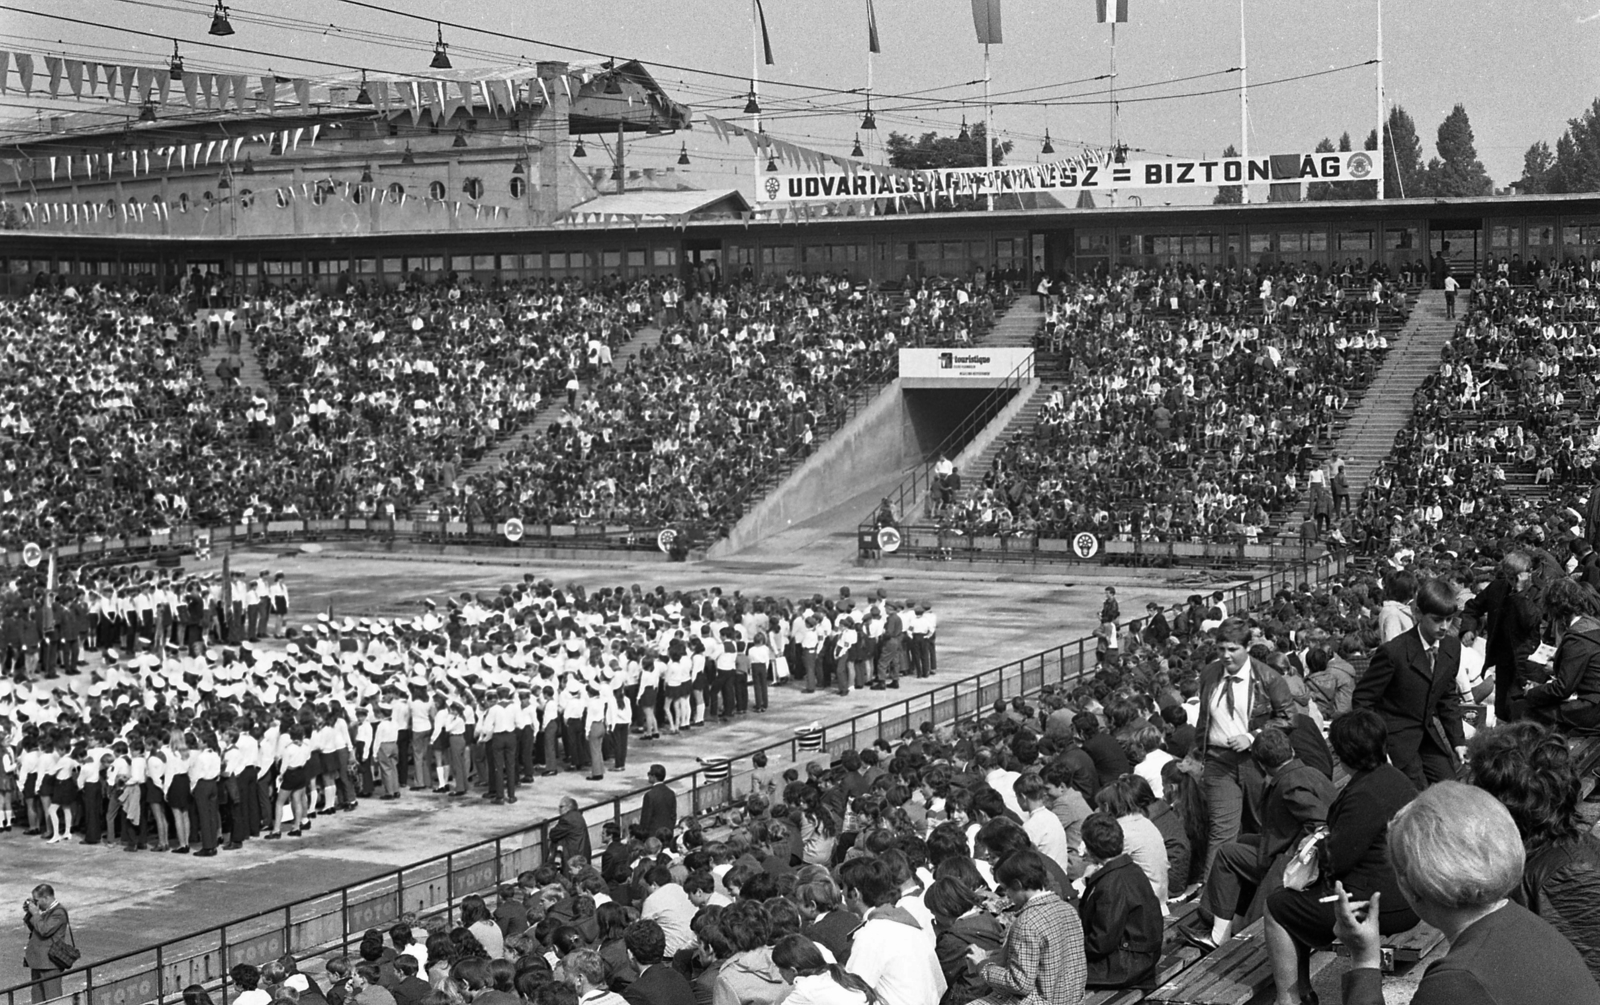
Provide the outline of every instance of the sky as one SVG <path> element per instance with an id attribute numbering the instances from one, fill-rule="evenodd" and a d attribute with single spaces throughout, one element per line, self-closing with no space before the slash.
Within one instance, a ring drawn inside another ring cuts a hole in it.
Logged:
<path id="1" fill-rule="evenodd" d="M 506 33 L 512 40 L 455 28 L 443 29 L 457 68 L 554 58 L 591 59 L 553 46 L 571 46 L 646 62 L 672 96 L 703 112 L 751 124 L 742 114 L 752 61 L 751 0 L 614 0 L 556 3 L 545 0 L 375 0 L 374 9 L 344 0 L 244 0 L 230 5 L 235 36 L 208 38 L 211 3 L 195 0 L 0 0 L 0 49 L 134 63 L 163 64 L 176 38 L 190 68 L 322 77 L 342 72 L 312 59 L 389 72 L 426 72 L 434 28 L 393 11 Z M 1389 0 L 1382 4 L 1385 87 L 1388 100 L 1412 114 L 1429 158 L 1438 124 L 1457 101 L 1467 106 L 1481 158 L 1499 187 L 1520 177 L 1523 153 L 1536 140 L 1551 141 L 1600 94 L 1600 0 Z M 1377 52 L 1379 0 L 1243 1 L 1250 107 L 1249 150 L 1253 154 L 1300 152 L 1348 130 L 1357 146 L 1378 120 L 1375 66 Z M 1130 21 L 1117 27 L 1115 51 L 1119 138 L 1143 158 L 1216 154 L 1240 140 L 1240 0 L 1130 0 Z M 1059 155 L 1111 142 L 1107 81 L 1112 62 L 1111 27 L 1095 23 L 1095 0 L 1001 0 L 1005 41 L 990 48 L 995 133 L 1016 145 L 1010 161 L 1037 161 L 1047 128 Z M 775 136 L 831 153 L 847 154 L 861 122 L 862 95 L 828 93 L 867 85 L 867 0 L 763 0 L 777 64 L 760 68 L 765 128 Z M 875 0 L 882 52 L 871 59 L 880 144 L 890 131 L 955 133 L 963 118 L 982 120 L 983 47 L 976 43 L 969 0 Z M 753 164 L 748 144 L 726 145 L 705 127 L 629 142 L 629 166 L 671 165 L 685 143 L 693 164 L 683 171 L 700 187 L 749 186 Z M 10 94 L 0 96 L 0 119 L 54 106 L 18 95 L 14 68 Z M 883 153 L 864 135 L 874 160 Z"/>

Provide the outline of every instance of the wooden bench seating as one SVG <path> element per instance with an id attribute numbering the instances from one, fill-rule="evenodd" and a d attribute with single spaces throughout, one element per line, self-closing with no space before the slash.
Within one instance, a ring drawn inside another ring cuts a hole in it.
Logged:
<path id="1" fill-rule="evenodd" d="M 1189 921 L 1198 909 L 1198 899 L 1171 907 L 1171 913 L 1164 923 L 1164 951 L 1156 972 L 1156 986 L 1164 984 L 1200 958 L 1198 950 L 1186 945 L 1177 936 L 1178 926 Z M 1085 1005 L 1134 1005 L 1143 1001 L 1149 992 L 1137 989 L 1090 990 L 1084 1000 Z"/>
<path id="2" fill-rule="evenodd" d="M 1169 979 L 1145 997 L 1143 1001 L 1167 1005 L 1246 1005 L 1272 983 L 1271 970 L 1265 948 L 1264 923 L 1258 920 L 1232 937 L 1214 951 Z"/>

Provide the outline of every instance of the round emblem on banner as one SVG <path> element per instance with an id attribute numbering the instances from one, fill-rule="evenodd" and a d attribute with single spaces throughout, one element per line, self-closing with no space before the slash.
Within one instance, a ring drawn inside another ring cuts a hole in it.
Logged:
<path id="1" fill-rule="evenodd" d="M 41 562 L 43 555 L 41 547 L 36 543 L 32 542 L 28 542 L 23 545 L 22 553 L 24 564 L 31 568 L 36 568 Z"/>
<path id="2" fill-rule="evenodd" d="M 1373 165 L 1371 157 L 1364 153 L 1354 153 L 1348 161 L 1348 171 L 1351 177 L 1359 179 L 1367 177 L 1373 170 Z"/>
<path id="3" fill-rule="evenodd" d="M 678 535 L 678 531 L 673 528 L 666 528 L 659 532 L 657 539 L 658 549 L 663 553 L 670 553 L 671 548 Z"/>
<path id="4" fill-rule="evenodd" d="M 902 545 L 902 534 L 894 526 L 886 526 L 879 529 L 877 536 L 877 542 L 880 550 L 886 553 L 895 553 Z"/>
<path id="5" fill-rule="evenodd" d="M 519 542 L 524 536 L 524 526 L 521 520 L 517 518 L 510 518 L 505 523 L 503 529 L 503 535 L 508 542 L 515 543 Z"/>
<path id="6" fill-rule="evenodd" d="M 1095 535 L 1086 531 L 1074 536 L 1072 540 L 1073 551 L 1077 557 L 1085 559 L 1094 557 L 1099 551 L 1100 543 Z"/>
<path id="7" fill-rule="evenodd" d="M 765 187 L 769 200 L 776 200 L 780 194 L 781 188 L 781 182 L 776 178 L 768 178 L 765 183 Z"/>

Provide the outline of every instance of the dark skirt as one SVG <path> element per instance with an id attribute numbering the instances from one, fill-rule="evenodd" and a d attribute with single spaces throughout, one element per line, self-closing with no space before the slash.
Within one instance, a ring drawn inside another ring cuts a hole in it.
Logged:
<path id="1" fill-rule="evenodd" d="M 142 786 L 142 793 L 145 804 L 156 806 L 164 806 L 166 802 L 165 795 L 161 787 L 152 781 L 146 780 Z"/>
<path id="2" fill-rule="evenodd" d="M 290 793 L 302 790 L 306 787 L 308 775 L 306 766 L 289 769 L 283 772 L 281 783 L 281 790 L 285 793 Z"/>
<path id="3" fill-rule="evenodd" d="M 272 598 L 271 605 L 272 612 L 276 615 L 281 616 L 285 616 L 288 610 L 287 599 L 281 596 Z"/>
<path id="4" fill-rule="evenodd" d="M 312 751 L 305 767 L 306 774 L 308 778 L 317 778 L 326 772 L 327 768 L 324 762 L 324 755 L 319 751 Z"/>
<path id="5" fill-rule="evenodd" d="M 187 812 L 192 806 L 190 778 L 186 773 L 178 773 L 171 778 L 167 793 L 167 803 L 174 812 Z"/>
<path id="6" fill-rule="evenodd" d="M 1331 894 L 1331 888 L 1316 883 L 1309 889 L 1301 891 L 1279 889 L 1267 897 L 1267 909 L 1298 945 L 1315 949 L 1331 945 L 1334 940 L 1334 903 L 1321 903 L 1320 899 Z M 1397 896 L 1397 904 L 1384 904 L 1379 917 L 1380 933 L 1387 936 L 1404 932 L 1416 926 L 1421 919 Z M 1365 894 L 1351 893 L 1352 900 L 1366 899 Z"/>
<path id="7" fill-rule="evenodd" d="M 38 779 L 34 784 L 35 792 L 33 793 L 42 799 L 53 800 L 53 793 L 55 780 L 53 776 L 46 776 L 42 777 L 34 776 Z"/>
<path id="8" fill-rule="evenodd" d="M 55 778 L 51 779 L 53 786 L 52 798 L 54 803 L 59 806 L 68 807 L 78 803 L 80 796 L 80 790 L 75 777 L 63 779 Z"/>

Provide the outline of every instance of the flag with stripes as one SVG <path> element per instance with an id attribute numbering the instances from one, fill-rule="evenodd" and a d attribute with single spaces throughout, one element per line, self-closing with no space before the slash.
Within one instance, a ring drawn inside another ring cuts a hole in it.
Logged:
<path id="1" fill-rule="evenodd" d="M 1128 0 L 1096 0 L 1097 8 L 1097 19 L 1099 23 L 1126 23 L 1128 19 Z"/>

